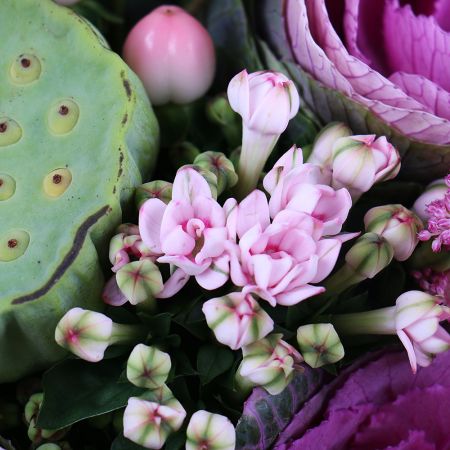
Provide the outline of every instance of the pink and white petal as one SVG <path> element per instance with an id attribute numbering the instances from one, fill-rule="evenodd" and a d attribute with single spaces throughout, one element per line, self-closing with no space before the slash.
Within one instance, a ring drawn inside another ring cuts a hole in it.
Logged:
<path id="1" fill-rule="evenodd" d="M 404 331 L 398 328 L 397 333 L 397 334 L 407 352 L 409 360 L 413 373 L 417 373 L 417 361 L 416 356 L 412 342 Z"/>
<path id="2" fill-rule="evenodd" d="M 266 195 L 261 190 L 255 190 L 251 193 L 240 202 L 238 210 L 237 227 L 237 233 L 240 238 L 249 230 L 256 225 L 259 224 L 262 231 L 268 226 L 270 222 L 269 209 Z"/>
<path id="3" fill-rule="evenodd" d="M 271 294 L 270 290 L 268 290 L 262 289 L 255 285 L 251 284 L 248 284 L 243 287 L 242 292 L 245 294 L 254 294 L 264 300 L 268 302 L 272 307 L 276 307 L 276 297 Z"/>
<path id="4" fill-rule="evenodd" d="M 209 227 L 224 227 L 226 223 L 226 217 L 224 209 L 214 200 L 215 199 L 199 196 L 193 200 L 194 217 L 201 219 Z"/>
<path id="5" fill-rule="evenodd" d="M 340 240 L 341 244 L 357 237 L 362 233 L 359 232 L 344 232 L 333 236 L 333 240 L 334 239 Z"/>
<path id="6" fill-rule="evenodd" d="M 228 281 L 230 272 L 230 259 L 229 255 L 224 255 L 213 260 L 210 265 L 205 271 L 200 274 L 196 276 L 196 280 L 201 287 L 208 290 L 213 290 L 218 288 L 224 285 Z"/>
<path id="7" fill-rule="evenodd" d="M 317 270 L 316 275 L 312 278 L 311 283 L 318 283 L 325 279 L 331 272 L 334 268 L 341 248 L 341 242 L 336 239 L 323 239 L 318 243 L 317 250 L 317 254 L 319 258 Z"/>
<path id="8" fill-rule="evenodd" d="M 419 343 L 424 340 L 429 338 L 438 331 L 439 323 L 437 317 L 431 317 L 431 318 L 419 320 L 416 322 L 408 326 L 405 331 L 412 340 Z"/>
<path id="9" fill-rule="evenodd" d="M 430 337 L 424 341 L 420 343 L 420 348 L 426 352 L 432 354 L 437 354 L 446 351 L 450 348 L 450 336 L 448 332 L 441 326 L 439 326 L 436 332 Z"/>
<path id="10" fill-rule="evenodd" d="M 215 258 L 220 256 L 224 253 L 225 249 L 225 243 L 228 237 L 228 233 L 226 227 L 220 228 L 206 228 L 203 234 L 204 239 L 204 243 L 200 251 L 195 257 L 196 263 L 202 263 L 204 259 L 211 258 Z"/>
<path id="11" fill-rule="evenodd" d="M 186 285 L 189 280 L 190 276 L 181 269 L 177 268 L 164 284 L 163 289 L 159 293 L 155 295 L 155 298 L 171 298 L 176 294 Z"/>
<path id="12" fill-rule="evenodd" d="M 249 85 L 248 74 L 245 69 L 235 76 L 230 82 L 228 86 L 227 93 L 228 98 L 230 105 L 232 109 L 240 114 L 244 122 L 249 121 L 250 109 L 249 89 Z"/>
<path id="13" fill-rule="evenodd" d="M 159 254 L 162 252 L 160 239 L 161 227 L 163 216 L 167 206 L 165 203 L 158 199 L 148 199 L 141 207 L 139 213 L 139 232 L 144 243 L 153 252 Z"/>
<path id="14" fill-rule="evenodd" d="M 313 212 L 316 207 L 322 196 L 321 190 L 316 185 L 308 184 L 302 184 L 295 187 L 295 195 L 287 200 L 289 200 L 285 208 L 288 209 L 300 212 L 304 212 L 310 214 Z"/>
<path id="15" fill-rule="evenodd" d="M 182 226 L 178 225 L 167 234 L 163 237 L 161 248 L 162 246 L 162 252 L 168 255 L 190 255 L 195 247 L 196 243 L 195 239 L 183 230 Z"/>
<path id="16" fill-rule="evenodd" d="M 236 241 L 237 231 L 238 206 L 237 200 L 233 198 L 229 198 L 224 202 L 223 208 L 225 213 L 226 221 L 226 225 L 228 232 L 228 238 L 234 242 Z"/>
<path id="17" fill-rule="evenodd" d="M 108 281 L 105 286 L 102 295 L 103 302 L 112 306 L 121 306 L 127 302 L 127 298 L 123 295 L 122 291 L 118 287 L 115 275 L 113 275 Z"/>
<path id="18" fill-rule="evenodd" d="M 203 264 L 199 265 L 190 259 L 184 256 L 175 256 L 165 255 L 160 257 L 156 260 L 160 263 L 165 263 L 172 264 L 177 267 L 183 270 L 186 274 L 191 276 L 195 276 L 201 273 L 207 269 L 211 261 L 204 262 Z"/>
<path id="19" fill-rule="evenodd" d="M 160 236 L 163 238 L 167 236 L 173 229 L 180 225 L 186 224 L 190 219 L 194 218 L 194 211 L 192 205 L 184 200 L 172 200 L 167 206 L 162 219 L 161 223 L 160 232 Z"/>
<path id="20" fill-rule="evenodd" d="M 312 286 L 307 284 L 298 288 L 276 295 L 277 304 L 285 306 L 291 306 L 297 304 L 302 301 L 308 298 L 312 297 L 321 293 L 325 291 L 324 287 L 316 286 Z"/>
<path id="21" fill-rule="evenodd" d="M 183 167 L 178 170 L 173 184 L 172 193 L 172 199 L 184 201 L 190 203 L 192 203 L 195 198 L 199 196 L 210 198 L 212 198 L 211 190 L 205 178 L 196 171 L 190 167 Z"/>
<path id="22" fill-rule="evenodd" d="M 243 286 L 248 283 L 248 278 L 244 272 L 240 261 L 241 255 L 240 249 L 238 245 L 228 241 L 226 244 L 226 249 L 230 259 L 230 276 L 233 283 L 237 286 Z"/>

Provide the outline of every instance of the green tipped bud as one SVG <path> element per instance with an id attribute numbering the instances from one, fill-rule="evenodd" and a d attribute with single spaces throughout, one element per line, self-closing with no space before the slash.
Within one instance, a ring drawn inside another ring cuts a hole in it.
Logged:
<path id="1" fill-rule="evenodd" d="M 97 362 L 103 359 L 105 352 L 109 345 L 130 343 L 145 337 L 146 331 L 139 326 L 116 324 L 108 317 L 100 313 L 79 308 L 71 308 L 62 318 L 59 322 L 55 331 L 55 341 L 62 347 L 70 351 L 82 359 L 92 362 Z"/>
<path id="2" fill-rule="evenodd" d="M 337 139 L 352 135 L 353 133 L 351 129 L 343 123 L 337 122 L 332 122 L 322 129 L 317 135 L 313 144 L 311 153 L 307 161 L 309 163 L 316 164 L 325 167 L 331 168 L 333 156 L 333 146 Z"/>
<path id="3" fill-rule="evenodd" d="M 306 363 L 313 368 L 317 368 L 327 364 L 331 364 L 341 360 L 344 356 L 345 352 L 338 335 L 335 330 L 332 324 L 326 323 L 319 323 L 302 326 L 297 329 L 297 341 L 302 355 Z"/>
<path id="4" fill-rule="evenodd" d="M 130 397 L 123 416 L 124 436 L 130 440 L 149 449 L 161 449 L 170 434 L 178 430 L 181 426 L 186 416 L 186 412 L 180 403 L 175 399 L 171 400 L 166 404 L 161 404 L 135 397 Z"/>
<path id="5" fill-rule="evenodd" d="M 208 151 L 203 153 L 202 153 L 194 159 L 194 164 L 215 174 L 217 178 L 217 194 L 219 195 L 227 189 L 231 188 L 237 184 L 238 178 L 233 164 L 223 153 L 219 152 Z"/>
<path id="6" fill-rule="evenodd" d="M 135 261 L 127 264 L 120 268 L 116 274 L 116 280 L 119 288 L 123 294 L 131 304 L 135 305 L 146 301 L 150 301 L 163 289 L 163 282 L 161 274 L 157 266 L 150 259 L 146 258 L 139 261 Z"/>
<path id="7" fill-rule="evenodd" d="M 24 416 L 26 421 L 28 425 L 28 429 L 27 433 L 29 438 L 32 442 L 36 444 L 40 443 L 43 439 L 52 439 L 56 440 L 62 438 L 69 428 L 66 428 L 58 430 L 41 429 L 36 426 L 37 417 L 39 413 L 43 400 L 43 393 L 36 393 L 31 396 L 25 406 L 24 412 Z"/>
<path id="8" fill-rule="evenodd" d="M 381 236 L 390 243 L 394 251 L 394 258 L 399 261 L 405 261 L 410 257 L 419 242 L 417 234 L 423 227 L 422 221 L 413 212 L 398 204 L 399 205 L 388 205 L 376 207 L 369 210 L 365 215 L 364 220 L 366 231 L 375 233 Z"/>
<path id="9" fill-rule="evenodd" d="M 303 360 L 300 354 L 290 345 L 281 339 L 282 334 L 274 334 L 242 348 L 243 355 L 243 359 L 239 367 L 236 379 L 238 383 L 245 387 L 250 385 L 262 387 L 272 395 L 276 395 L 282 392 L 292 379 L 294 373 L 295 365 Z"/>
<path id="10" fill-rule="evenodd" d="M 186 450 L 234 450 L 236 441 L 236 432 L 231 422 L 227 417 L 217 414 L 213 414 L 204 410 L 200 410 L 193 414 L 187 428 L 187 435 Z"/>
<path id="11" fill-rule="evenodd" d="M 347 253 L 345 259 L 348 267 L 356 274 L 365 279 L 367 278 L 371 279 L 382 270 L 389 265 L 393 258 L 394 254 L 394 250 L 387 240 L 375 233 L 367 233 L 361 236 Z"/>
<path id="12" fill-rule="evenodd" d="M 172 183 L 160 180 L 156 180 L 141 185 L 136 189 L 135 196 L 135 201 L 138 209 L 149 199 L 157 198 L 167 204 L 169 203 L 172 197 Z"/>
<path id="13" fill-rule="evenodd" d="M 163 386 L 167 379 L 171 368 L 171 361 L 170 356 L 154 347 L 147 346 L 143 344 L 138 344 L 133 350 L 130 355 L 127 364 L 127 377 L 130 382 L 136 386 L 151 389 L 155 389 Z"/>

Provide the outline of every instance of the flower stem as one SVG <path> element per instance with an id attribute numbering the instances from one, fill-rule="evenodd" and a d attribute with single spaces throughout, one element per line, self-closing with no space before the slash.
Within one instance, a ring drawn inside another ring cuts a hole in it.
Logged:
<path id="1" fill-rule="evenodd" d="M 356 273 L 355 271 L 346 264 L 330 277 L 322 283 L 326 290 L 325 296 L 327 297 L 339 295 L 341 293 L 347 288 L 360 282 L 366 279 L 365 277 Z"/>
<path id="2" fill-rule="evenodd" d="M 120 324 L 114 323 L 112 332 L 110 340 L 110 345 L 115 344 L 125 344 L 137 342 L 143 340 L 148 335 L 148 331 L 145 326 L 139 325 L 132 325 Z"/>

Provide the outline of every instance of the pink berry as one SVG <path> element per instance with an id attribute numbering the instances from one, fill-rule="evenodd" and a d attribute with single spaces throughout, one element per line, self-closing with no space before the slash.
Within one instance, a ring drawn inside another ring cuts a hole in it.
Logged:
<path id="1" fill-rule="evenodd" d="M 213 80 L 215 69 L 215 55 L 212 40 L 205 28 L 193 17 L 179 7 L 170 5 L 159 7 L 139 21 L 130 32 L 125 43 L 123 53 L 125 60 L 141 79 L 153 104 L 160 105 L 170 102 L 181 104 L 189 103 L 201 97 L 209 88 Z"/>

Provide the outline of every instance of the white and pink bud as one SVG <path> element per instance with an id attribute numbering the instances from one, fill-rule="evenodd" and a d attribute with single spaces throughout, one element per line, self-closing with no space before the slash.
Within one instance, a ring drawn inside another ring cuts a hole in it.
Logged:
<path id="1" fill-rule="evenodd" d="M 130 303 L 134 305 L 147 301 L 153 300 L 157 294 L 161 292 L 163 288 L 163 279 L 158 267 L 149 258 L 145 258 L 138 261 L 131 262 L 123 266 L 117 271 L 116 276 L 117 284 L 120 290 Z"/>
<path id="2" fill-rule="evenodd" d="M 245 294 L 241 292 L 234 292 L 222 297 L 211 299 L 204 304 L 202 309 L 207 321 L 208 325 L 214 333 L 218 341 L 234 350 L 250 344 L 263 338 L 273 330 L 274 323 L 268 314 L 260 307 L 258 303 L 251 294 Z"/>
<path id="3" fill-rule="evenodd" d="M 313 368 L 317 368 L 327 364 L 332 364 L 340 360 L 344 357 L 345 353 L 343 346 L 337 333 L 332 324 L 328 323 L 319 323 L 300 326 L 297 330 L 297 340 L 301 354 L 307 364 Z"/>
<path id="4" fill-rule="evenodd" d="M 126 374 L 129 381 L 136 386 L 149 389 L 156 389 L 164 385 L 168 377 L 171 367 L 171 360 L 169 354 L 161 351 L 155 347 L 142 344 L 138 344 L 134 348 L 129 357 L 127 363 Z"/>
<path id="5" fill-rule="evenodd" d="M 364 218 L 365 230 L 380 235 L 390 243 L 394 251 L 394 258 L 399 261 L 405 261 L 410 257 L 419 242 L 417 234 L 423 227 L 421 220 L 411 211 L 399 204 L 397 205 L 388 205 L 371 208 L 366 214 Z"/>
<path id="6" fill-rule="evenodd" d="M 140 327 L 132 325 L 116 324 L 110 318 L 103 314 L 76 307 L 68 311 L 62 318 L 57 325 L 55 332 L 55 339 L 58 345 L 68 350 L 82 359 L 92 362 L 97 362 L 103 359 L 106 349 L 113 344 L 132 342 L 142 337 L 144 332 Z"/>
<path id="7" fill-rule="evenodd" d="M 313 144 L 312 151 L 308 159 L 308 163 L 316 164 L 324 168 L 331 169 L 333 157 L 333 147 L 336 141 L 340 138 L 350 136 L 353 134 L 351 129 L 343 123 L 339 122 L 332 122 L 322 129 L 317 135 Z"/>
<path id="8" fill-rule="evenodd" d="M 274 334 L 242 348 L 243 355 L 243 359 L 237 371 L 237 381 L 243 385 L 261 386 L 272 395 L 276 395 L 282 392 L 292 379 L 294 375 L 295 366 L 303 360 L 299 352 L 293 347 L 281 339 L 282 334 Z"/>
<path id="9" fill-rule="evenodd" d="M 426 366 L 430 364 L 434 355 L 446 351 L 450 349 L 450 335 L 439 323 L 450 318 L 450 308 L 440 305 L 436 297 L 420 291 L 410 291 L 403 294 L 396 300 L 395 313 L 395 326 L 399 337 L 406 349 L 414 372 L 417 370 L 417 365 L 422 366 Z"/>
<path id="10" fill-rule="evenodd" d="M 166 404 L 161 404 L 135 397 L 130 397 L 123 416 L 123 433 L 126 438 L 148 449 L 161 449 L 165 443 L 170 434 L 178 430 L 181 426 L 186 416 L 186 412 L 180 403 L 174 398 Z"/>
<path id="11" fill-rule="evenodd" d="M 229 101 L 232 109 L 241 115 L 243 122 L 243 133 L 242 146 L 238 170 L 239 179 L 237 189 L 242 198 L 257 186 L 258 180 L 266 162 L 279 137 L 285 130 L 290 120 L 297 114 L 300 102 L 298 93 L 293 82 L 280 72 L 264 71 L 248 74 L 245 69 L 230 81 L 227 92 Z"/>
<path id="12" fill-rule="evenodd" d="M 141 185 L 136 188 L 135 198 L 138 209 L 149 199 L 155 198 L 160 200 L 167 204 L 169 203 L 172 197 L 172 183 L 167 182 L 162 180 L 155 180 Z"/>
<path id="13" fill-rule="evenodd" d="M 448 188 L 446 184 L 445 179 L 438 179 L 427 185 L 424 192 L 417 198 L 412 208 L 413 211 L 425 222 L 430 218 L 430 214 L 427 210 L 427 206 L 436 200 L 444 199 L 446 193 Z"/>
<path id="14" fill-rule="evenodd" d="M 215 71 L 215 54 L 213 42 L 209 34 L 202 24 L 180 7 L 172 5 L 164 5 L 157 8 L 138 22 L 130 32 L 124 45 L 123 55 L 125 60 L 141 79 L 153 104 L 162 105 L 171 102 L 178 104 L 186 104 L 198 99 L 204 95 L 212 83 Z"/>
<path id="15" fill-rule="evenodd" d="M 386 137 L 382 136 L 377 139 L 375 135 L 357 135 L 340 138 L 336 141 L 333 147 L 332 176 L 332 185 L 336 188 L 347 188 L 355 200 L 363 193 L 367 191 L 376 183 L 392 179 L 399 173 L 401 160 L 400 156 L 396 148 L 387 141 Z"/>
<path id="16" fill-rule="evenodd" d="M 204 410 L 201 410 L 194 413 L 191 418 L 187 428 L 187 435 L 186 450 L 235 450 L 236 436 L 235 428 L 227 417 L 218 414 L 214 414 Z"/>

